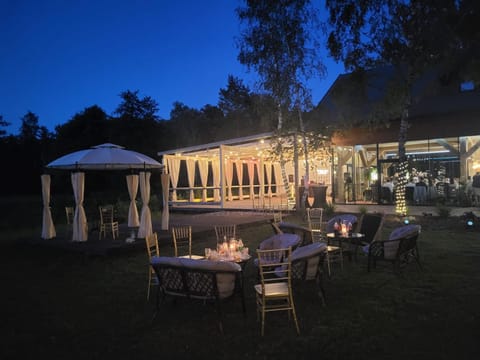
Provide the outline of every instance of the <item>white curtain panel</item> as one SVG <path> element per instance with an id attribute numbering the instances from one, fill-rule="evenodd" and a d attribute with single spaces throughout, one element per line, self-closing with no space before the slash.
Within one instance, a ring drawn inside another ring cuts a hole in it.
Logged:
<path id="1" fill-rule="evenodd" d="M 187 176 L 190 189 L 189 192 L 189 201 L 192 202 L 194 201 L 194 189 L 193 189 L 195 185 L 194 183 L 195 177 L 195 166 L 196 160 L 192 158 L 187 158 L 186 162 L 187 168 Z"/>
<path id="2" fill-rule="evenodd" d="M 46 174 L 41 175 L 42 191 L 43 207 L 42 226 L 42 230 L 41 237 L 44 239 L 50 239 L 56 237 L 56 233 L 51 214 L 50 205 L 50 192 L 51 176 Z"/>
<path id="3" fill-rule="evenodd" d="M 166 156 L 167 162 L 168 172 L 169 172 L 173 190 L 172 193 L 172 201 L 176 202 L 177 200 L 177 194 L 176 190 L 178 185 L 178 181 L 180 169 L 180 163 L 181 159 L 180 158 L 168 156 L 167 158 Z"/>
<path id="4" fill-rule="evenodd" d="M 202 201 L 205 202 L 207 201 L 207 191 L 208 171 L 208 160 L 198 160 L 198 165 L 201 183 L 203 189 L 202 190 Z"/>
<path id="5" fill-rule="evenodd" d="M 212 171 L 213 175 L 214 195 L 214 201 L 219 203 L 220 199 L 220 178 L 220 163 L 218 159 L 214 159 L 216 160 L 212 160 Z"/>
<path id="6" fill-rule="evenodd" d="M 164 230 L 168 230 L 169 226 L 169 186 L 170 178 L 169 174 L 163 173 L 161 175 L 162 192 L 163 196 L 163 208 L 161 222 L 161 229 Z"/>
<path id="7" fill-rule="evenodd" d="M 128 227 L 137 227 L 140 225 L 139 218 L 138 210 L 136 204 L 136 197 L 138 192 L 139 180 L 139 175 L 127 175 L 126 178 L 128 190 L 130 198 L 130 203 L 128 215 Z"/>
<path id="8" fill-rule="evenodd" d="M 76 241 L 81 242 L 87 241 L 88 237 L 88 227 L 85 212 L 83 205 L 84 197 L 84 178 L 85 174 L 82 172 L 76 172 L 71 174 L 71 178 L 75 201 L 76 206 L 75 211 L 73 222 L 73 230 L 72 241 Z"/>
<path id="9" fill-rule="evenodd" d="M 260 188 L 259 186 L 259 198 L 263 200 L 264 194 L 265 196 L 265 191 L 264 187 L 265 183 L 264 178 L 265 180 L 264 169 L 264 163 L 262 162 L 258 162 L 257 164 L 257 168 L 259 181 Z"/>
<path id="10" fill-rule="evenodd" d="M 270 162 L 266 162 L 265 165 L 265 169 L 267 181 L 267 195 L 268 197 L 272 197 L 271 184 L 272 175 L 271 177 L 272 171 L 272 163 Z"/>
<path id="11" fill-rule="evenodd" d="M 243 199 L 243 161 L 237 160 L 235 164 L 236 166 L 237 173 L 239 184 L 239 198 L 240 200 Z"/>
<path id="12" fill-rule="evenodd" d="M 231 201 L 233 200 L 232 188 L 233 168 L 233 162 L 230 160 L 226 160 L 225 163 L 225 176 L 228 194 L 228 200 Z"/>
<path id="13" fill-rule="evenodd" d="M 150 200 L 150 180 L 151 172 L 140 172 L 140 190 L 142 201 L 142 206 L 140 220 L 140 225 L 138 233 L 138 238 L 145 238 L 153 233 L 152 228 L 151 212 L 148 205 Z"/>
<path id="14" fill-rule="evenodd" d="M 277 195 L 285 193 L 283 182 L 281 167 L 280 163 L 277 162 L 273 164 L 273 168 L 275 177 L 276 189 L 276 193 Z"/>
<path id="15" fill-rule="evenodd" d="M 253 161 L 249 161 L 247 165 L 247 166 L 249 181 L 250 195 L 250 199 L 254 199 L 254 178 L 255 164 Z"/>

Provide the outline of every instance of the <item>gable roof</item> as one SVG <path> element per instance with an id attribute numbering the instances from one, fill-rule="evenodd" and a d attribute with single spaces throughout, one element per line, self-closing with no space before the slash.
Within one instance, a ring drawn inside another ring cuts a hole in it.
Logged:
<path id="1" fill-rule="evenodd" d="M 363 127 L 366 120 L 376 114 L 386 125 L 380 127 L 384 130 L 394 126 L 399 119 L 400 108 L 395 108 L 395 103 L 385 107 L 386 94 L 393 89 L 390 85 L 396 76 L 393 66 L 384 66 L 361 73 L 341 74 L 335 81 L 309 117 L 308 127 L 313 130 L 319 130 L 323 127 L 328 126 L 340 129 L 352 129 L 352 125 L 358 130 Z M 480 91 L 476 89 L 472 91 L 460 91 L 460 82 L 457 78 L 447 83 L 441 80 L 438 69 L 431 69 L 423 74 L 415 83 L 412 89 L 413 103 L 409 111 L 409 120 L 410 124 L 429 123 L 435 124 L 441 118 L 445 135 L 438 128 L 435 136 L 454 136 L 471 135 L 472 133 L 465 134 L 464 124 L 457 125 L 461 122 L 468 121 L 473 134 L 480 134 L 480 126 L 472 126 L 471 121 L 480 117 Z M 427 138 L 429 134 L 416 134 L 409 130 L 409 136 Z M 363 131 L 356 131 L 357 136 Z"/>

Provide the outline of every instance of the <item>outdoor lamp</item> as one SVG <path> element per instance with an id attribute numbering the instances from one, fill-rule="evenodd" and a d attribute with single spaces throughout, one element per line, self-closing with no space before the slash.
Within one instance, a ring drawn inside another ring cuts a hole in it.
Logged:
<path id="1" fill-rule="evenodd" d="M 473 212 L 468 212 L 463 214 L 463 217 L 465 229 L 473 229 L 475 225 L 476 216 L 475 215 Z"/>

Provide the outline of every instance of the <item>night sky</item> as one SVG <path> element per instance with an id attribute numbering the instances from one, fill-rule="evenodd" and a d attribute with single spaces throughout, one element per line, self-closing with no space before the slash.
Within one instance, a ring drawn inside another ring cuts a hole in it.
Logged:
<path id="1" fill-rule="evenodd" d="M 29 110 L 39 116 L 39 124 L 53 131 L 55 126 L 64 123 L 77 113 L 92 105 L 98 105 L 110 115 L 121 102 L 119 95 L 124 90 L 139 90 L 139 97 L 150 96 L 159 103 L 159 117 L 169 119 L 173 102 L 178 101 L 190 107 L 201 109 L 205 104 L 217 105 L 219 89 L 226 87 L 228 74 L 239 77 L 254 91 L 255 74 L 251 73 L 237 61 L 238 49 L 234 43 L 240 34 L 240 25 L 234 9 L 243 3 L 238 0 L 195 0 L 177 1 L 155 0 L 0 0 L 0 115 L 12 124 L 8 129 L 9 133 L 17 134 L 23 117 Z M 315 79 L 311 84 L 314 103 L 318 103 L 343 68 L 335 63 L 324 54 L 324 60 L 328 70 L 327 79 Z"/>

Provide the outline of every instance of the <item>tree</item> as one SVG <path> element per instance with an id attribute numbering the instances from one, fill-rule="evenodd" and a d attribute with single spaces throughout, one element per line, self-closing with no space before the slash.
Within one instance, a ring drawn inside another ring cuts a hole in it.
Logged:
<path id="1" fill-rule="evenodd" d="M 239 19 L 245 24 L 239 44 L 240 52 L 238 57 L 240 62 L 255 70 L 260 77 L 261 86 L 272 96 L 277 105 L 278 117 L 277 129 L 280 135 L 286 131 L 300 131 L 302 138 L 307 172 L 306 173 L 304 199 L 308 193 L 308 160 L 307 139 L 304 126 L 302 112 L 312 107 L 310 92 L 306 85 L 308 79 L 324 73 L 324 67 L 316 53 L 317 43 L 315 36 L 317 23 L 316 14 L 309 0 L 245 0 L 246 7 L 236 9 Z M 291 196 L 290 190 L 284 167 L 283 148 L 283 140 L 276 143 L 276 153 L 280 155 L 284 185 L 287 192 Z M 297 121 L 284 128 L 285 115 L 287 111 L 292 111 Z M 292 144 L 296 150 L 297 143 L 295 134 Z M 302 198 L 301 207 L 306 202 Z M 296 179 L 296 184 L 298 188 L 298 179 Z M 295 150 L 295 156 L 299 153 Z M 294 158 L 296 164 L 298 159 Z"/>
<path id="2" fill-rule="evenodd" d="M 57 157 L 70 152 L 95 146 L 107 142 L 111 142 L 109 135 L 109 126 L 108 117 L 104 110 L 97 105 L 93 105 L 84 109 L 83 111 L 77 113 L 69 120 L 64 124 L 56 126 L 56 152 L 53 157 Z"/>
<path id="3" fill-rule="evenodd" d="M 251 93 L 247 86 L 243 84 L 242 80 L 229 74 L 227 86 L 225 89 L 220 89 L 218 106 L 222 111 L 228 123 L 233 124 L 235 132 L 234 137 L 240 137 L 243 129 L 251 127 L 252 123 L 251 113 L 252 105 Z"/>
<path id="4" fill-rule="evenodd" d="M 158 110 L 158 103 L 152 98 L 148 96 L 140 98 L 138 94 L 138 90 L 134 91 L 127 90 L 120 94 L 122 101 L 113 113 L 118 116 L 111 119 L 110 134 L 110 138 L 123 146 L 139 151 L 151 156 L 155 156 L 156 152 L 155 148 L 164 129 L 164 125 L 160 122 L 160 118 L 157 114 Z"/>
<path id="5" fill-rule="evenodd" d="M 326 0 L 326 6 L 329 11 L 329 23 L 331 28 L 328 40 L 328 49 L 335 59 L 343 61 L 346 69 L 358 73 L 383 65 L 392 65 L 394 69 L 384 101 L 392 106 L 383 108 L 389 110 L 380 112 L 381 116 L 367 119 L 373 123 L 396 117 L 400 118 L 400 126 L 398 143 L 399 165 L 399 178 L 396 194 L 396 212 L 401 215 L 406 215 L 405 191 L 407 168 L 405 149 L 409 124 L 409 109 L 416 100 L 412 88 L 428 69 L 436 68 L 444 75 L 467 68 L 467 63 L 472 64 L 478 50 L 478 3 L 470 0 L 409 0 Z M 468 32 L 465 28 L 465 19 L 469 19 Z M 472 30 L 475 35 L 471 38 Z"/>
<path id="6" fill-rule="evenodd" d="M 6 135 L 7 133 L 7 131 L 1 128 L 5 128 L 9 126 L 10 124 L 10 123 L 4 120 L 2 115 L 0 115 L 0 137 L 2 137 Z"/>
<path id="7" fill-rule="evenodd" d="M 170 113 L 170 118 L 169 125 L 173 128 L 173 132 L 175 135 L 175 147 L 183 147 L 201 143 L 201 139 L 199 137 L 199 126 L 202 115 L 201 111 L 191 108 L 180 102 L 174 102 L 173 107 Z"/>
<path id="8" fill-rule="evenodd" d="M 39 119 L 37 115 L 30 111 L 28 111 L 21 119 L 21 125 L 19 131 L 19 139 L 24 142 L 32 141 L 37 140 L 40 135 L 40 130 Z"/>
<path id="9" fill-rule="evenodd" d="M 159 116 L 157 115 L 158 109 L 158 104 L 155 100 L 148 96 L 144 96 L 141 100 L 138 95 L 138 90 L 135 91 L 127 90 L 120 94 L 122 101 L 113 113 L 123 119 L 144 120 L 159 120 Z"/>

